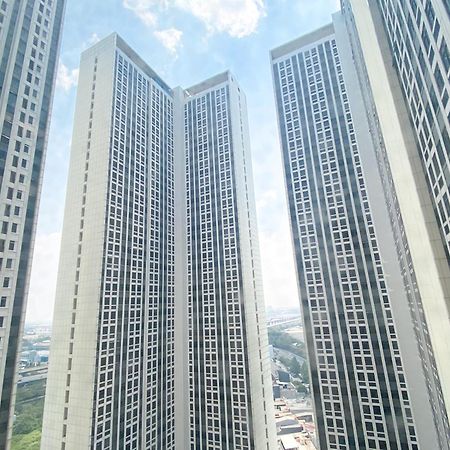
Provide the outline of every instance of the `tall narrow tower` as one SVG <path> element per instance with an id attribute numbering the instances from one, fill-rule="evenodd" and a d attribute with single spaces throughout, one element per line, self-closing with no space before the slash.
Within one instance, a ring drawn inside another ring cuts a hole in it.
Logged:
<path id="1" fill-rule="evenodd" d="M 394 227 L 397 231 L 397 245 L 402 266 L 423 366 L 426 374 L 428 391 L 436 426 L 439 431 L 441 449 L 450 449 L 450 429 L 448 419 L 450 400 L 450 361 L 447 344 L 450 340 L 450 269 L 448 248 L 449 228 L 449 186 L 450 116 L 449 112 L 450 28 L 449 3 L 440 1 L 412 2 L 392 2 L 389 8 L 385 2 L 372 2 L 368 4 L 359 0 L 344 0 L 342 4 L 342 11 L 352 43 L 354 62 L 358 68 L 360 83 L 365 96 L 372 137 L 388 190 L 394 193 L 389 201 Z"/>
<path id="2" fill-rule="evenodd" d="M 0 218 L 1 225 L 0 232 L 0 448 L 8 448 L 14 409 L 19 349 L 24 325 L 37 215 L 46 150 L 50 111 L 52 103 L 65 4 L 64 0 L 9 0 L 1 2 L 0 9 Z"/>
<path id="3" fill-rule="evenodd" d="M 230 73 L 222 74 L 188 90 L 172 89 L 115 33 L 86 51 L 82 56 L 63 233 L 42 440 L 42 450 L 90 448 L 169 449 L 269 449 L 274 441 L 269 362 L 262 297 L 245 102 L 245 98 Z"/>
<path id="4" fill-rule="evenodd" d="M 117 35 L 113 34 L 82 54 L 61 251 L 41 449 L 112 448 L 174 448 L 174 229 L 173 102 L 170 90 L 162 81 Z"/>
<path id="5" fill-rule="evenodd" d="M 245 96 L 231 74 L 227 72 L 186 90 L 184 123 L 186 156 L 187 222 L 187 263 L 189 358 L 190 450 L 220 449 L 271 449 L 275 443 L 274 430 L 271 425 L 272 416 L 270 371 L 258 244 Z"/>
<path id="6" fill-rule="evenodd" d="M 386 200 L 384 180 L 378 169 L 377 153 L 372 137 L 373 133 L 354 60 L 350 38 L 343 16 L 334 15 L 332 24 L 275 49 L 271 53 L 287 190 L 305 330 L 311 370 L 312 387 L 320 449 L 374 448 L 397 449 L 438 448 L 438 434 L 427 387 L 427 379 L 410 310 L 409 284 L 404 281 L 404 266 L 400 263 L 397 248 L 397 236 L 392 227 L 390 205 Z"/>

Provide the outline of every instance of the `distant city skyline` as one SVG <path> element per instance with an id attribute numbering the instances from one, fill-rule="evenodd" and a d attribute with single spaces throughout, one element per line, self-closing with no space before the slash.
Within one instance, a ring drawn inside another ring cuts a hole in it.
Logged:
<path id="1" fill-rule="evenodd" d="M 80 52 L 112 31 L 118 31 L 147 61 L 155 61 L 154 68 L 172 85 L 191 85 L 201 79 L 229 68 L 234 72 L 247 96 L 262 263 L 265 300 L 269 306 L 298 306 L 298 300 L 282 175 L 282 170 L 270 73 L 267 69 L 267 50 L 295 37 L 301 32 L 311 30 L 328 22 L 331 13 L 339 8 L 337 0 L 301 1 L 293 3 L 286 0 L 245 0 L 237 8 L 234 1 L 210 2 L 213 9 L 220 8 L 220 14 L 200 16 L 193 10 L 176 8 L 171 2 L 167 9 L 160 9 L 156 0 L 137 2 L 129 0 L 112 0 L 107 2 L 80 1 L 68 3 L 67 7 L 55 100 L 36 241 L 35 263 L 33 269 L 27 323 L 50 323 L 52 316 L 68 162 Z M 155 31 L 179 28 L 182 32 L 175 52 L 164 46 L 161 39 L 167 44 L 169 32 L 155 35 Z M 138 9 L 137 4 L 151 6 L 157 17 L 157 25 L 153 25 L 145 8 Z"/>

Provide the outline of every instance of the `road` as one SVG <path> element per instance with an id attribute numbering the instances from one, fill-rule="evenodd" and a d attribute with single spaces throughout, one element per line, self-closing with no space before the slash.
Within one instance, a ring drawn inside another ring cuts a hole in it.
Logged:
<path id="1" fill-rule="evenodd" d="M 279 322 L 278 319 L 272 319 L 268 321 L 267 328 L 270 328 L 280 326 L 285 324 L 296 323 L 302 323 L 300 322 L 301 318 L 299 317 L 295 317 L 297 318 L 292 318 L 284 320 L 282 318 Z"/>
<path id="2" fill-rule="evenodd" d="M 45 373 L 41 373 L 34 375 L 24 376 L 18 381 L 18 385 L 19 385 L 35 381 L 42 380 L 47 378 L 47 372 L 43 372 Z"/>
<path id="3" fill-rule="evenodd" d="M 297 359 L 301 366 L 306 361 L 305 359 L 289 351 L 281 349 L 274 347 L 274 354 L 280 356 L 281 356 L 290 360 L 294 357 Z"/>

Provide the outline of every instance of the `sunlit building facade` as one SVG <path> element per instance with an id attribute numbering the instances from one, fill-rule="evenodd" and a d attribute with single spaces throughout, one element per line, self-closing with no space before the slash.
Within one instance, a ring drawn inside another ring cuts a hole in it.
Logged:
<path id="1" fill-rule="evenodd" d="M 174 227 L 173 102 L 170 90 L 117 35 L 112 35 L 83 53 L 81 64 L 58 280 L 42 441 L 42 449 L 103 448 L 174 448 Z"/>
<path id="2" fill-rule="evenodd" d="M 258 244 L 245 96 L 233 76 L 227 72 L 186 90 L 184 121 L 186 150 L 187 234 L 187 276 L 188 296 L 190 443 L 190 450 L 211 449 L 273 449 L 275 444 L 271 395 L 271 380 Z"/>

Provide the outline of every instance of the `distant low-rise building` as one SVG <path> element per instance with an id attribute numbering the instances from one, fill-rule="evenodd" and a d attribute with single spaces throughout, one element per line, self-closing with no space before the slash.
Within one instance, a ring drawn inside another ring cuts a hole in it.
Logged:
<path id="1" fill-rule="evenodd" d="M 273 396 L 274 400 L 281 398 L 281 389 L 279 385 L 275 384 L 274 386 L 273 384 Z"/>
<path id="2" fill-rule="evenodd" d="M 38 365 L 40 361 L 38 352 L 37 352 L 33 350 L 31 351 L 24 351 L 21 353 L 20 364 L 21 366 L 26 367 L 37 365 Z"/>
<path id="3" fill-rule="evenodd" d="M 291 377 L 289 373 L 281 370 L 278 370 L 278 379 L 280 382 L 281 383 L 290 383 L 291 381 Z"/>
<path id="4" fill-rule="evenodd" d="M 290 450 L 299 449 L 299 444 L 295 439 L 294 437 L 290 436 L 285 436 L 280 439 L 281 447 L 284 450 Z"/>

